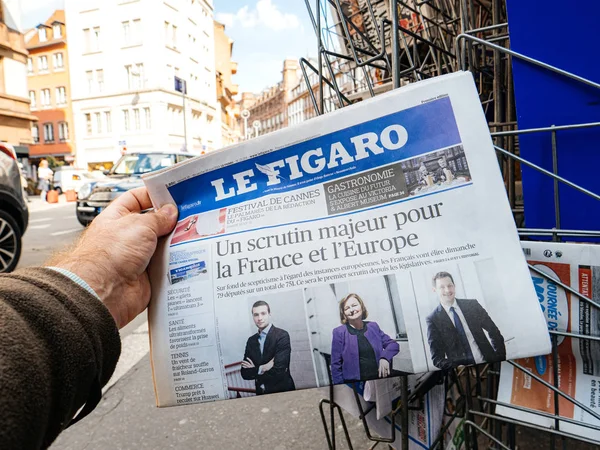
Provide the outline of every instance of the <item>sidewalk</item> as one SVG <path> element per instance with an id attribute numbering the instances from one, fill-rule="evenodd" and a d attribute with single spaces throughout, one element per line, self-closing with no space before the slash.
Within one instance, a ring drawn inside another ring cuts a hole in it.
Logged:
<path id="1" fill-rule="evenodd" d="M 59 196 L 59 200 L 58 203 L 48 203 L 42 200 L 39 195 L 35 196 L 30 196 L 27 205 L 30 213 L 32 213 L 54 209 L 60 207 L 71 206 L 75 213 L 76 202 L 67 202 L 65 194 Z"/>

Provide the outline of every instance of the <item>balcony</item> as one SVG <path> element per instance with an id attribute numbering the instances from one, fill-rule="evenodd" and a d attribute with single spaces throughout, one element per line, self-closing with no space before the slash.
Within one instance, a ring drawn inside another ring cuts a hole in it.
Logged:
<path id="1" fill-rule="evenodd" d="M 24 38 L 22 34 L 7 27 L 4 23 L 0 23 L 0 48 L 8 49 L 23 55 L 27 55 L 27 51 L 25 45 Z"/>
<path id="2" fill-rule="evenodd" d="M 232 75 L 236 74 L 238 69 L 238 63 L 236 62 L 231 61 L 231 71 Z"/>

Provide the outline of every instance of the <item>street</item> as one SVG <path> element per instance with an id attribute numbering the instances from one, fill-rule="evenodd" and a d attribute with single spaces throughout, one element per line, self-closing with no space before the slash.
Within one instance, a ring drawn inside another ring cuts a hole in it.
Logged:
<path id="1" fill-rule="evenodd" d="M 328 448 L 317 405 L 325 393 L 316 389 L 229 401 L 158 409 L 155 405 L 149 356 L 147 317 L 143 314 L 121 331 L 122 343 L 122 354 L 114 376 L 105 390 L 104 398 L 92 414 L 63 433 L 51 448 L 55 450 L 104 450 L 140 448 L 149 449 L 227 449 L 241 447 L 250 450 L 278 449 L 319 449 Z M 24 237 L 23 250 L 19 268 L 41 265 L 53 254 L 63 250 L 75 241 L 83 230 L 75 218 L 75 203 L 43 204 L 36 198 L 30 202 L 30 225 Z M 369 443 L 358 420 L 345 415 L 355 449 L 369 448 Z M 349 448 L 342 442 L 343 434 L 340 426 L 337 433 L 339 448 Z"/>

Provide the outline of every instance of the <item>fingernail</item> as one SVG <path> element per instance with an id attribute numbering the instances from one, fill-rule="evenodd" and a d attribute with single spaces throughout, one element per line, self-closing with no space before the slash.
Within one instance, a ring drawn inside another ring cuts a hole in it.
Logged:
<path id="1" fill-rule="evenodd" d="M 173 204 L 167 204 L 161 207 L 161 211 L 166 215 L 171 217 L 176 216 L 177 216 L 177 207 Z"/>

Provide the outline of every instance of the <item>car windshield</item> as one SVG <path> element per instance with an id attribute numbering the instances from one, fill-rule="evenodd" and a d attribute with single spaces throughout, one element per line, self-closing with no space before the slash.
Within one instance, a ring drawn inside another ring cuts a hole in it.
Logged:
<path id="1" fill-rule="evenodd" d="M 132 154 L 123 156 L 116 164 L 111 173 L 118 175 L 138 175 L 150 172 L 172 166 L 175 162 L 175 155 L 169 154 L 163 154 L 157 153 L 155 154 Z"/>

